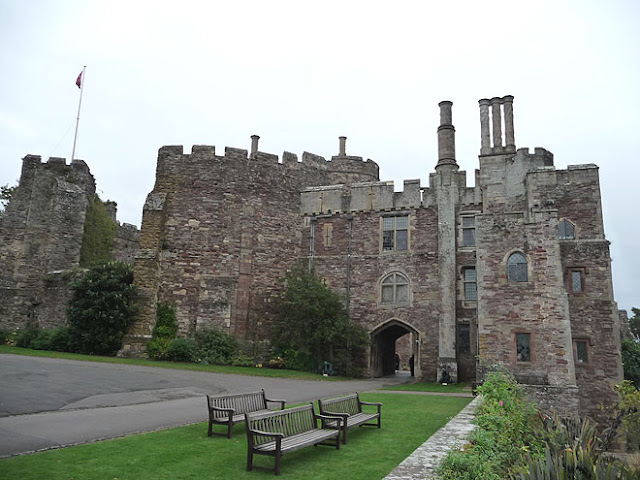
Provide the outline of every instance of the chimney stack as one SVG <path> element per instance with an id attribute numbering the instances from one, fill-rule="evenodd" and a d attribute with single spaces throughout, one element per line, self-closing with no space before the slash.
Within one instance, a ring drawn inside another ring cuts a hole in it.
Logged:
<path id="1" fill-rule="evenodd" d="M 258 135 L 252 135 L 251 138 L 252 142 L 251 143 L 251 147 L 250 158 L 254 158 L 257 156 L 258 150 L 258 142 L 260 138 Z"/>
<path id="2" fill-rule="evenodd" d="M 515 153 L 516 149 L 514 134 L 513 107 L 513 96 L 508 95 L 504 97 L 495 97 L 491 99 L 483 99 L 479 100 L 480 112 L 481 134 L 481 155 L 492 155 L 504 153 Z M 504 143 L 502 130 L 504 124 Z M 490 111 L 489 106 L 491 106 L 491 122 L 490 119 Z M 492 138 L 493 140 L 493 145 L 490 144 Z M 492 132 L 489 131 L 492 126 Z"/>
<path id="3" fill-rule="evenodd" d="M 438 162 L 437 166 L 444 165 L 453 165 L 457 167 L 457 163 L 455 157 L 455 129 L 452 123 L 452 102 L 448 101 L 443 101 L 439 103 L 440 111 L 440 125 L 437 130 L 438 136 Z"/>
<path id="4" fill-rule="evenodd" d="M 340 136 L 339 139 L 339 156 L 346 156 L 346 141 L 347 137 L 345 136 Z"/>

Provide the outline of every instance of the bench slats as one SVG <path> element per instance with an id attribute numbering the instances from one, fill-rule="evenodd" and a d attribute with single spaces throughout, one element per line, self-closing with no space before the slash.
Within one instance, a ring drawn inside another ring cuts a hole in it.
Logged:
<path id="1" fill-rule="evenodd" d="M 359 395 L 356 391 L 355 393 L 340 397 L 327 399 L 319 399 L 318 402 L 321 415 L 333 415 L 342 417 L 343 443 L 347 443 L 347 432 L 349 428 L 356 426 L 376 426 L 381 429 L 381 403 L 377 403 L 361 402 Z M 362 405 L 377 406 L 377 413 L 363 412 Z M 324 426 L 330 428 L 336 428 L 336 422 L 329 421 L 325 421 Z M 375 424 L 370 422 L 376 421 Z"/>
<path id="2" fill-rule="evenodd" d="M 313 445 L 331 445 L 339 449 L 340 443 L 340 424 L 343 420 L 339 417 L 328 417 L 315 414 L 313 403 L 285 410 L 253 413 L 245 414 L 248 447 L 247 464 L 247 470 L 253 470 L 253 455 L 258 454 L 275 456 L 274 474 L 279 475 L 281 467 L 281 456 L 289 452 Z M 336 430 L 326 430 L 318 427 L 318 420 L 325 422 L 332 420 L 338 425 Z M 334 439 L 332 443 L 327 442 Z"/>
<path id="3" fill-rule="evenodd" d="M 280 409 L 284 409 L 285 404 L 285 400 L 277 400 L 267 399 L 264 390 L 256 392 L 243 393 L 227 395 L 211 396 L 207 395 L 207 403 L 209 415 L 208 436 L 217 435 L 225 435 L 231 439 L 233 425 L 241 422 L 245 420 L 244 413 L 259 412 L 269 412 L 268 402 L 280 403 Z M 213 424 L 227 425 L 227 433 L 218 433 L 213 431 Z"/>

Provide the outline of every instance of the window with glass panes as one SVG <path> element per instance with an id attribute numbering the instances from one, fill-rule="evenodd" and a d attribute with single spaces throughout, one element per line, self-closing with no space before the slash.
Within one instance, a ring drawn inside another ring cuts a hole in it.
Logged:
<path id="1" fill-rule="evenodd" d="M 523 254 L 519 253 L 514 253 L 509 256 L 507 263 L 508 273 L 507 271 L 508 280 L 512 282 L 528 282 L 527 263 L 526 259 Z"/>
<path id="2" fill-rule="evenodd" d="M 408 216 L 398 216 L 396 217 L 382 217 L 382 251 L 391 251 L 408 250 Z"/>
<path id="3" fill-rule="evenodd" d="M 466 353 L 470 352 L 470 324 L 458 324 L 458 352 L 462 353 Z"/>
<path id="4" fill-rule="evenodd" d="M 469 216 L 471 217 L 462 217 L 462 231 L 463 235 L 462 240 L 462 246 L 476 246 L 476 236 L 475 221 L 475 217 Z"/>
<path id="5" fill-rule="evenodd" d="M 531 362 L 531 335 L 528 333 L 516 333 L 516 358 L 517 362 Z"/>
<path id="6" fill-rule="evenodd" d="M 588 363 L 588 344 L 587 340 L 574 340 L 575 355 L 575 359 L 576 363 L 580 364 L 584 364 Z"/>
<path id="7" fill-rule="evenodd" d="M 558 239 L 575 239 L 575 228 L 573 223 L 565 219 L 564 219 L 559 222 L 558 229 Z"/>
<path id="8" fill-rule="evenodd" d="M 393 273 L 388 275 L 382 280 L 381 289 L 381 303 L 386 304 L 408 303 L 409 299 L 409 283 L 407 278 L 403 275 L 399 273 Z"/>
<path id="9" fill-rule="evenodd" d="M 584 290 L 583 271 L 579 269 L 570 271 L 571 279 L 570 277 L 571 287 L 571 292 L 581 292 Z"/>
<path id="10" fill-rule="evenodd" d="M 464 274 L 464 299 L 467 301 L 477 301 L 477 293 L 476 270 L 474 267 L 468 267 L 463 270 Z"/>

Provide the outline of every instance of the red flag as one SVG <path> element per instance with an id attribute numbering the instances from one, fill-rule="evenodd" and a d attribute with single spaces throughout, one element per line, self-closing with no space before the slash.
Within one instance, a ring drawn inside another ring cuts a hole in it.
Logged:
<path id="1" fill-rule="evenodd" d="M 82 73 L 84 72 L 80 72 L 80 73 L 77 78 L 76 83 L 76 84 L 78 88 L 81 88 L 82 82 Z"/>

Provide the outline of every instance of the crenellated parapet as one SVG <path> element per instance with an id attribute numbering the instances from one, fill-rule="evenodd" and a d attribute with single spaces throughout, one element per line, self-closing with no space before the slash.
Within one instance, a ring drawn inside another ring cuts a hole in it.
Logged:
<path id="1" fill-rule="evenodd" d="M 158 154 L 157 178 L 166 175 L 174 175 L 188 172 L 192 167 L 215 168 L 230 162 L 234 162 L 242 168 L 247 167 L 252 170 L 269 167 L 277 170 L 280 175 L 285 175 L 289 172 L 298 172 L 319 173 L 324 176 L 325 184 L 349 183 L 371 181 L 377 181 L 379 177 L 379 167 L 375 162 L 369 159 L 365 161 L 362 157 L 347 155 L 342 151 L 337 155 L 328 160 L 321 156 L 304 151 L 299 161 L 297 155 L 285 151 L 281 157 L 275 154 L 258 151 L 258 135 L 253 135 L 251 150 L 228 147 L 224 148 L 224 155 L 216 155 L 216 146 L 202 145 L 194 145 L 190 153 L 185 153 L 182 145 L 160 147 Z M 341 137 L 341 149 L 344 149 L 344 141 L 345 137 Z"/>

